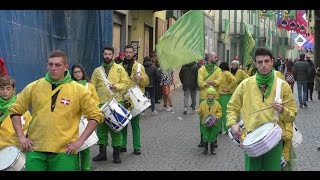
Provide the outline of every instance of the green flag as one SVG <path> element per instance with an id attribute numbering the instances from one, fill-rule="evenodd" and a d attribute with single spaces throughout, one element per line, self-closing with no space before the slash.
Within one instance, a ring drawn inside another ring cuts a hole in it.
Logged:
<path id="1" fill-rule="evenodd" d="M 203 10 L 191 10 L 178 19 L 168 30 L 161 38 L 156 46 L 156 49 L 160 65 L 162 70 L 165 71 L 179 67 L 185 64 L 199 60 L 204 58 L 204 14 Z"/>
<path id="2" fill-rule="evenodd" d="M 223 43 L 227 45 L 230 45 L 230 39 L 231 41 L 230 32 L 230 23 L 229 19 L 225 19 L 223 20 L 224 24 L 223 24 L 225 29 Z"/>
<path id="3" fill-rule="evenodd" d="M 244 41 L 244 46 L 243 51 L 244 49 L 243 56 L 243 64 L 246 65 L 251 62 L 252 57 L 251 59 L 251 54 L 252 50 L 255 45 L 255 41 L 252 36 L 252 34 L 247 24 L 245 23 L 244 22 L 245 26 L 245 30 Z"/>

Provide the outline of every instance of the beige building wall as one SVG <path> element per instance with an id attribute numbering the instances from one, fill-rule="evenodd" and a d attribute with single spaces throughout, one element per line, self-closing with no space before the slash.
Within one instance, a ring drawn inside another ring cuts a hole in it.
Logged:
<path id="1" fill-rule="evenodd" d="M 143 57 L 149 54 L 148 50 L 149 52 L 150 47 L 145 45 L 145 43 L 149 43 L 149 39 L 146 39 L 146 37 L 145 33 L 149 33 L 151 28 L 154 31 L 153 25 L 154 27 L 154 21 L 153 10 L 131 10 L 132 26 L 131 37 L 131 41 L 137 41 L 139 42 L 138 55 L 138 62 L 142 63 L 143 61 Z M 148 31 L 144 29 L 149 28 Z M 132 42 L 128 42 L 129 44 Z"/>

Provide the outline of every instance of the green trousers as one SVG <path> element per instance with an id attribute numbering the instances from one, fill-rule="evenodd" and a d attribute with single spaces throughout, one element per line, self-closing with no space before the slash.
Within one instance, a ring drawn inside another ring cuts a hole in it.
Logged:
<path id="1" fill-rule="evenodd" d="M 105 145 L 107 146 L 108 144 L 108 133 L 110 132 L 111 137 L 112 141 L 112 146 L 115 147 L 121 146 L 122 142 L 122 134 L 120 130 L 120 132 L 116 132 L 111 129 L 106 123 L 101 123 L 97 125 L 97 132 L 98 140 L 99 138 L 98 144 Z"/>
<path id="2" fill-rule="evenodd" d="M 205 127 L 205 126 L 201 124 L 202 128 L 203 136 L 203 141 L 206 142 L 212 143 L 216 141 L 217 140 L 218 130 L 218 125 L 215 125 L 211 127 Z"/>
<path id="3" fill-rule="evenodd" d="M 77 155 L 77 158 L 75 158 L 75 170 L 80 171 L 90 171 L 91 167 L 90 150 L 90 148 L 88 148 L 84 150 L 79 152 Z M 80 159 L 80 163 L 79 161 Z"/>
<path id="4" fill-rule="evenodd" d="M 218 123 L 218 132 L 227 132 L 228 130 L 226 126 L 226 121 L 227 109 L 227 105 L 231 97 L 231 94 L 221 94 L 219 100 L 219 102 L 222 108 L 222 117 L 220 121 Z"/>
<path id="5" fill-rule="evenodd" d="M 245 170 L 248 171 L 262 171 L 260 170 L 267 171 L 281 171 L 281 164 L 282 150 L 283 142 L 281 139 L 280 142 L 272 149 L 268 152 L 258 157 L 249 157 L 245 152 Z"/>
<path id="6" fill-rule="evenodd" d="M 75 169 L 75 163 L 77 156 L 76 154 L 71 154 L 69 155 L 65 153 L 58 153 L 44 152 L 30 151 L 26 153 L 26 163 L 25 167 L 26 171 L 74 171 Z"/>
<path id="7" fill-rule="evenodd" d="M 140 115 L 138 115 L 133 118 L 132 118 L 130 123 L 131 123 L 132 130 L 133 144 L 133 148 L 139 150 L 140 150 L 141 146 L 140 141 L 140 124 L 139 126 Z M 127 129 L 128 125 L 121 130 L 123 138 L 122 139 L 122 143 L 121 148 L 126 148 L 127 144 Z"/>

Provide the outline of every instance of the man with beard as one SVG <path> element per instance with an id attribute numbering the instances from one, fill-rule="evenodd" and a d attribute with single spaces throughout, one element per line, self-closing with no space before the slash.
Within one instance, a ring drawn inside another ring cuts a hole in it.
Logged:
<path id="1" fill-rule="evenodd" d="M 215 89 L 219 89 L 219 87 L 222 77 L 222 73 L 221 69 L 217 66 L 217 63 L 219 59 L 217 54 L 215 52 L 211 52 L 209 53 L 208 54 L 208 63 L 201 67 L 198 71 L 198 85 L 200 89 L 199 102 L 199 104 L 207 98 L 207 97 L 206 93 L 209 86 L 213 86 Z M 199 147 L 203 147 L 203 135 L 202 131 L 204 127 L 200 122 L 201 143 L 197 146 Z M 219 97 L 218 93 L 215 97 Z M 214 143 L 217 144 L 217 142 Z"/>
<path id="2" fill-rule="evenodd" d="M 114 47 L 105 47 L 103 50 L 103 56 L 104 60 L 101 66 L 95 69 L 92 75 L 92 79 L 91 80 L 97 91 L 99 98 L 99 107 L 103 106 L 107 102 L 108 102 L 114 97 L 119 103 L 123 103 L 123 99 L 122 94 L 127 90 L 129 83 L 129 78 L 123 67 L 121 65 L 114 63 L 113 59 L 114 53 Z M 106 123 L 102 123 L 97 126 L 97 133 L 99 140 L 98 142 L 99 146 L 99 154 L 93 158 L 93 161 L 100 161 L 107 160 L 106 149 L 107 144 L 108 146 L 108 132 L 110 132 L 112 140 L 113 154 L 114 161 L 113 162 L 117 164 L 121 163 L 120 156 L 120 147 L 122 144 L 122 133 L 113 131 Z M 105 76 L 109 82 L 108 87 L 106 86 L 102 76 Z"/>
<path id="3" fill-rule="evenodd" d="M 127 45 L 124 50 L 125 52 L 125 58 L 122 64 L 130 79 L 129 81 L 129 85 L 128 89 L 132 88 L 133 86 L 138 85 L 141 91 L 144 93 L 145 89 L 149 84 L 149 79 L 145 71 L 144 66 L 136 61 L 133 57 L 134 57 L 133 48 L 131 45 Z M 139 124 L 140 116 L 139 114 L 131 119 L 131 123 L 132 131 L 134 153 L 135 155 L 139 155 L 141 154 L 140 147 L 141 149 L 140 136 L 140 128 Z M 127 126 L 120 131 L 122 131 L 123 139 L 121 148 L 120 152 L 127 152 L 126 146 L 127 144 Z M 136 71 L 141 68 L 140 72 Z M 140 66 L 140 68 L 137 67 Z"/>
<path id="4" fill-rule="evenodd" d="M 239 69 L 239 61 L 235 60 L 233 60 L 231 64 L 231 72 L 235 77 L 237 81 L 237 85 L 239 85 L 241 82 L 242 81 L 248 77 L 249 77 L 248 74 L 243 71 L 244 70 Z"/>

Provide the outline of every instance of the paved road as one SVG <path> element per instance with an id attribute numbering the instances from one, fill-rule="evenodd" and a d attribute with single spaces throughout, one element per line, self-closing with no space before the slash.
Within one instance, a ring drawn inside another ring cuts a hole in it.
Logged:
<path id="1" fill-rule="evenodd" d="M 146 115 L 141 118 L 141 150 L 142 154 L 139 156 L 133 154 L 131 131 L 131 125 L 129 125 L 128 132 L 128 152 L 121 154 L 122 164 L 116 164 L 112 163 L 112 148 L 108 146 L 108 153 L 107 151 L 108 160 L 100 162 L 92 162 L 92 170 L 95 171 L 244 171 L 243 151 L 230 141 L 228 135 L 224 134 L 220 134 L 218 138 L 219 147 L 216 151 L 217 155 L 202 155 L 203 149 L 197 147 L 199 140 L 198 116 L 191 114 L 183 115 L 183 91 L 179 88 L 172 92 L 173 102 L 173 112 L 158 111 L 158 116 L 152 116 L 150 110 L 147 110 Z M 316 99 L 317 95 L 315 92 L 313 101 L 309 101 L 307 108 L 299 109 L 296 124 L 303 135 L 303 142 L 296 150 L 298 161 L 294 169 L 297 171 L 320 171 L 320 152 L 316 150 L 320 145 L 319 135 L 320 123 L 320 101 Z M 92 157 L 98 153 L 98 145 L 91 146 Z M 156 108 L 160 108 L 159 103 Z"/>

